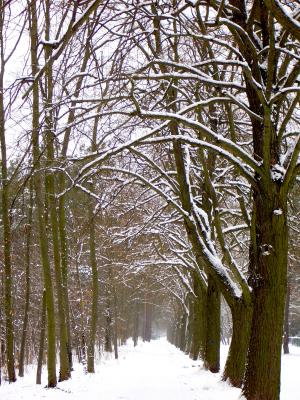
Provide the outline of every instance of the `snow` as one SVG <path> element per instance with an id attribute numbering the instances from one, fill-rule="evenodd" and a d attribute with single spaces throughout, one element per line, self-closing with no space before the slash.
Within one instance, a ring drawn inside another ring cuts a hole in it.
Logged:
<path id="1" fill-rule="evenodd" d="M 300 397 L 299 366 L 300 366 L 300 347 L 290 346 L 290 354 L 287 355 L 283 355 L 282 360 L 282 377 L 281 400 L 298 400 Z"/>
<path id="2" fill-rule="evenodd" d="M 242 224 L 238 225 L 235 225 L 229 226 L 223 229 L 223 233 L 229 233 L 238 231 L 247 229 L 249 228 L 247 224 Z M 274 215 L 275 213 L 276 209 L 275 211 L 274 209 Z"/>
<path id="3" fill-rule="evenodd" d="M 134 349 L 131 339 L 126 346 L 119 347 L 120 357 L 117 361 L 106 355 L 102 357 L 100 362 L 97 366 L 95 374 L 84 374 L 82 366 L 76 364 L 71 380 L 60 383 L 56 389 L 45 389 L 46 372 L 43 373 L 43 385 L 35 385 L 35 369 L 28 367 L 24 378 L 19 378 L 17 382 L 13 384 L 4 383 L 0 388 L 0 398 L 7 400 L 53 399 L 58 400 L 81 400 L 85 399 L 94 400 L 164 400 L 169 398 L 173 400 L 242 400 L 240 389 L 231 387 L 226 383 L 221 381 L 221 375 L 208 372 L 203 369 L 201 361 L 192 361 L 188 356 L 181 352 L 163 338 L 147 343 L 141 343 Z M 291 354 L 283 357 L 283 379 L 281 400 L 297 400 L 299 396 L 299 384 L 298 373 L 300 361 L 300 348 L 291 346 Z M 223 366 L 228 347 L 222 346 L 221 358 Z"/>
<path id="4" fill-rule="evenodd" d="M 271 177 L 273 181 L 283 181 L 283 177 L 284 177 L 286 171 L 284 167 L 278 164 L 276 164 L 272 166 L 271 171 Z"/>
<path id="5" fill-rule="evenodd" d="M 269 256 L 271 253 L 269 251 L 265 251 L 261 254 L 264 256 Z"/>
<path id="6" fill-rule="evenodd" d="M 41 41 L 40 43 L 42 44 L 51 46 L 56 47 L 60 44 L 60 41 L 58 40 L 44 40 L 46 39 L 42 40 Z"/>

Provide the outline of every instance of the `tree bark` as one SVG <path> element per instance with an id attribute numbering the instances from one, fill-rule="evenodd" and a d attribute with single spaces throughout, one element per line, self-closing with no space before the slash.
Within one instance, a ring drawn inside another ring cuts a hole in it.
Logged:
<path id="1" fill-rule="evenodd" d="M 25 268 L 25 280 L 26 284 L 25 295 L 25 300 L 24 315 L 22 331 L 21 343 L 19 361 L 19 376 L 22 377 L 24 376 L 24 363 L 27 334 L 28 319 L 30 302 L 30 266 L 31 244 L 32 220 L 33 198 L 33 191 L 32 184 L 30 181 L 30 197 L 28 211 L 28 219 L 26 227 L 26 233 Z"/>
<path id="2" fill-rule="evenodd" d="M 208 278 L 207 299 L 207 323 L 206 344 L 204 365 L 206 369 L 210 370 L 211 372 L 215 373 L 219 372 L 220 368 L 220 342 L 221 338 L 220 309 L 220 293 L 216 283 L 213 278 L 209 274 Z"/>
<path id="3" fill-rule="evenodd" d="M 53 171 L 51 171 L 46 173 L 45 182 L 45 188 L 49 207 L 52 236 L 53 250 L 53 259 L 55 275 L 58 310 L 59 334 L 59 354 L 60 362 L 59 381 L 67 380 L 70 376 L 70 371 L 68 349 L 67 330 L 65 312 L 65 302 L 62 281 L 62 276 L 61 259 L 59 237 L 59 229 L 57 215 L 57 210 L 58 206 L 56 198 L 56 183 Z M 50 170 L 53 165 L 55 156 L 54 147 L 54 141 L 55 139 L 53 123 L 53 75 L 52 64 L 50 61 L 52 54 L 52 50 L 51 46 L 45 46 L 45 57 L 47 66 L 45 70 L 45 98 L 44 98 L 46 114 L 45 119 L 45 131 L 47 158 L 47 166 Z M 50 0 L 45 0 L 45 37 L 46 41 L 50 41 Z"/>
<path id="4" fill-rule="evenodd" d="M 42 297 L 41 312 L 40 333 L 39 348 L 37 364 L 36 383 L 37 384 L 41 384 L 41 378 L 43 359 L 45 343 L 46 325 L 46 292 L 44 289 Z"/>
<path id="5" fill-rule="evenodd" d="M 149 303 L 147 298 L 145 299 L 144 310 L 144 320 L 143 339 L 145 341 L 150 342 L 152 337 L 152 304 Z"/>
<path id="6" fill-rule="evenodd" d="M 107 301 L 105 313 L 105 324 L 106 322 L 105 328 L 104 347 L 104 351 L 111 353 L 113 351 L 112 346 L 112 325 L 111 308 L 109 299 L 107 299 Z M 105 295 L 108 296 L 108 293 Z"/>
<path id="7" fill-rule="evenodd" d="M 98 295 L 99 291 L 98 276 L 98 272 L 96 256 L 95 243 L 95 217 L 93 211 L 93 206 L 90 201 L 89 208 L 89 243 L 90 259 L 90 263 L 92 271 L 92 306 L 90 322 L 90 327 L 88 347 L 87 356 L 87 370 L 90 374 L 95 372 L 94 361 L 94 353 L 96 330 L 97 326 L 98 314 Z"/>
<path id="8" fill-rule="evenodd" d="M 80 325 L 80 334 L 78 340 L 78 351 L 80 360 L 78 361 L 80 362 L 84 365 L 86 365 L 86 341 L 84 318 L 84 307 L 83 294 L 79 268 L 80 256 L 79 258 L 77 254 L 76 261 L 76 279 L 78 288 L 79 296 L 79 303 L 80 309 L 79 307 Z"/>
<path id="9" fill-rule="evenodd" d="M 7 369 L 9 382 L 13 382 L 16 381 L 14 350 L 13 312 L 12 301 L 12 283 L 11 248 L 11 233 L 9 209 L 9 186 L 7 162 L 6 137 L 5 128 L 5 117 L 4 94 L 4 76 L 5 62 L 4 49 L 5 47 L 3 34 L 4 26 L 5 4 L 2 0 L 0 2 L 0 57 L 0 131 L 1 153 L 1 178 L 2 184 L 1 201 L 3 232 L 4 280 L 4 305 L 6 325 L 6 347 Z"/>
<path id="10" fill-rule="evenodd" d="M 252 258 L 250 274 L 250 283 L 253 288 L 253 302 L 254 306 L 250 340 L 243 393 L 248 400 L 278 400 L 280 395 L 281 352 L 287 278 L 287 252 L 288 246 L 287 211 L 286 196 L 280 196 L 280 185 L 275 182 L 271 182 L 268 188 L 256 194 L 254 199 L 255 241 L 252 245 Z M 280 209 L 279 213 L 273 212 Z"/>
<path id="11" fill-rule="evenodd" d="M 67 334 L 67 349 L 68 353 L 70 370 L 72 370 L 73 361 L 72 360 L 72 339 L 70 319 L 70 310 L 68 290 L 68 245 L 66 233 L 66 214 L 65 209 L 66 205 L 65 196 L 60 196 L 58 203 L 59 210 L 58 214 L 61 257 L 62 283 L 63 295 L 65 314 Z M 72 125 L 75 120 L 75 112 L 74 108 L 76 104 L 76 101 L 72 101 L 65 130 L 61 153 L 61 159 L 66 159 L 72 129 Z M 80 71 L 82 73 L 86 71 L 87 64 L 90 57 L 90 47 L 87 42 L 85 45 L 84 55 Z M 77 81 L 75 91 L 72 98 L 78 98 L 84 79 L 84 73 Z M 64 173 L 59 173 L 59 192 L 63 192 L 66 186 Z"/>
<path id="12" fill-rule="evenodd" d="M 252 310 L 251 306 L 247 306 L 241 302 L 237 302 L 234 306 L 231 307 L 232 315 L 232 336 L 228 355 L 226 361 L 222 379 L 230 381 L 230 384 L 236 387 L 241 387 L 243 382 L 244 377 L 246 360 L 249 342 L 251 324 L 252 314 Z"/>
<path id="13" fill-rule="evenodd" d="M 179 341 L 179 349 L 184 352 L 186 351 L 186 343 L 187 335 L 186 337 L 187 329 L 187 315 L 184 311 L 181 316 L 180 322 Z"/>
<path id="14" fill-rule="evenodd" d="M 5 364 L 5 331 L 3 318 L 3 314 L 1 308 L 0 309 L 0 384 L 1 386 L 2 378 L 2 368 Z M 1 282 L 1 283 L 3 287 L 3 282 Z"/>
<path id="15" fill-rule="evenodd" d="M 284 327 L 283 347 L 284 354 L 289 354 L 289 318 L 290 298 L 290 291 L 291 291 L 290 287 L 290 283 L 288 281 L 287 287 L 287 291 L 285 305 Z"/>
<path id="16" fill-rule="evenodd" d="M 118 335 L 119 330 L 118 311 L 117 296 L 115 284 L 115 278 L 112 270 L 110 266 L 109 268 L 109 275 L 112 287 L 113 303 L 113 312 L 114 318 L 113 331 L 114 351 L 115 359 L 118 359 Z"/>
<path id="17" fill-rule="evenodd" d="M 38 223 L 41 260 L 43 269 L 44 285 L 46 293 L 47 327 L 47 351 L 48 387 L 54 387 L 57 385 L 56 368 L 56 352 L 55 313 L 52 280 L 46 226 L 44 211 L 43 195 L 41 174 L 39 172 L 34 175 L 33 181 L 35 193 L 35 197 Z M 36 79 L 33 84 L 32 123 L 32 152 L 33 164 L 36 170 L 39 170 L 41 165 L 41 155 L 39 145 L 39 83 Z M 29 24 L 31 43 L 31 57 L 32 75 L 35 76 L 38 71 L 38 57 L 37 53 L 39 40 L 38 37 L 38 29 L 36 5 L 36 1 L 31 1 L 30 6 L 30 13 Z"/>
<path id="18" fill-rule="evenodd" d="M 197 298 L 192 298 L 193 303 L 191 317 L 191 333 L 192 339 L 191 346 L 190 355 L 193 360 L 197 360 L 199 357 L 204 360 L 205 359 L 206 337 L 206 318 L 207 300 L 206 296 L 207 296 L 206 290 L 203 286 L 196 274 L 194 274 L 193 283 L 194 287 L 193 288 Z"/>
<path id="19" fill-rule="evenodd" d="M 133 337 L 134 347 L 136 347 L 138 343 L 139 327 L 139 301 L 137 300 L 135 300 L 134 305 L 133 326 Z"/>
<path id="20" fill-rule="evenodd" d="M 63 301 L 65 316 L 66 329 L 67 333 L 67 344 L 66 342 L 69 364 L 69 368 L 71 372 L 73 364 L 72 357 L 72 337 L 71 333 L 70 312 L 69 300 L 68 289 L 68 253 L 66 233 L 66 226 L 65 203 L 64 196 L 61 196 L 59 200 L 59 212 L 58 216 L 59 232 L 60 241 L 61 261 L 62 283 L 62 291 Z M 62 192 L 65 188 L 65 182 L 64 178 L 62 174 L 60 174 L 59 187 L 59 191 Z"/>

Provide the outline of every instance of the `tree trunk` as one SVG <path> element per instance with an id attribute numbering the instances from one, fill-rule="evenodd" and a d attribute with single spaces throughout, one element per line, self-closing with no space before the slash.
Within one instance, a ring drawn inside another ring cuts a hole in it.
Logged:
<path id="1" fill-rule="evenodd" d="M 118 312 L 117 295 L 115 285 L 115 281 L 113 273 L 111 267 L 109 267 L 109 271 L 110 279 L 112 286 L 113 301 L 114 321 L 113 328 L 114 347 L 114 351 L 115 359 L 118 359 L 118 333 L 119 329 L 118 318 Z"/>
<path id="2" fill-rule="evenodd" d="M 284 354 L 289 354 L 289 318 L 290 298 L 290 283 L 288 282 L 287 286 L 287 290 L 285 306 L 284 328 L 283 345 Z"/>
<path id="3" fill-rule="evenodd" d="M 33 180 L 35 193 L 36 207 L 37 212 L 41 258 L 42 268 L 43 266 L 44 285 L 46 292 L 47 326 L 47 347 L 48 388 L 57 386 L 56 367 L 56 348 L 55 315 L 53 291 L 51 269 L 49 255 L 47 232 L 44 212 L 45 210 L 43 199 L 43 187 L 40 173 L 35 173 Z M 40 127 L 39 120 L 39 82 L 35 79 L 32 89 L 33 94 L 32 113 L 32 154 L 34 167 L 39 170 L 41 165 L 40 161 L 41 155 L 39 145 L 39 131 Z M 38 71 L 38 57 L 37 53 L 38 45 L 38 36 L 37 19 L 36 2 L 31 0 L 30 7 L 30 22 L 29 26 L 31 39 L 31 55 L 32 75 L 35 76 Z"/>
<path id="4" fill-rule="evenodd" d="M 81 362 L 85 367 L 87 363 L 87 354 L 86 356 L 87 351 L 87 347 L 86 343 L 85 334 L 83 330 L 82 333 L 80 337 L 80 346 Z"/>
<path id="5" fill-rule="evenodd" d="M 96 330 L 97 326 L 98 314 L 98 294 L 99 290 L 98 277 L 98 271 L 96 258 L 95 241 L 95 220 L 93 210 L 93 206 L 91 202 L 89 205 L 89 222 L 90 230 L 89 243 L 90 257 L 90 261 L 92 272 L 92 308 L 90 322 L 90 327 L 88 347 L 87 356 L 87 370 L 90 374 L 95 372 L 94 363 L 94 353 Z"/>
<path id="6" fill-rule="evenodd" d="M 192 341 L 191 346 L 190 355 L 193 360 L 197 360 L 200 356 L 203 360 L 205 359 L 206 337 L 206 318 L 207 300 L 206 298 L 207 294 L 198 277 L 197 274 L 194 274 L 193 283 L 194 287 L 193 288 L 197 298 L 192 298 L 193 305 L 192 307 L 191 324 L 191 328 Z"/>
<path id="7" fill-rule="evenodd" d="M 231 308 L 232 312 L 232 321 L 233 325 L 232 330 L 232 336 L 229 350 L 222 379 L 226 381 L 229 380 L 230 384 L 236 387 L 241 387 L 243 382 L 244 377 L 246 360 L 249 342 L 251 324 L 252 312 L 251 306 L 245 306 L 243 302 L 238 302 Z"/>
<path id="8" fill-rule="evenodd" d="M 111 353 L 113 351 L 112 346 L 112 321 L 111 314 L 110 303 L 109 299 L 108 299 L 105 312 L 105 324 L 106 322 L 105 330 L 104 347 L 104 351 Z"/>
<path id="9" fill-rule="evenodd" d="M 152 335 L 152 304 L 149 303 L 147 299 L 145 299 L 144 310 L 144 325 L 143 340 L 149 342 L 151 341 Z"/>
<path id="10" fill-rule="evenodd" d="M 45 343 L 46 322 L 46 292 L 44 289 L 42 299 L 41 315 L 40 332 L 39 348 L 37 364 L 36 384 L 41 384 L 41 378 L 43 359 Z"/>
<path id="11" fill-rule="evenodd" d="M 134 347 L 136 347 L 138 343 L 139 327 L 139 301 L 137 300 L 135 300 L 134 308 L 133 325 L 133 337 Z"/>
<path id="12" fill-rule="evenodd" d="M 188 305 L 188 311 L 189 309 L 188 315 L 186 331 L 186 346 L 185 353 L 187 354 L 192 358 L 193 358 L 192 354 L 193 346 L 193 325 L 194 311 L 193 300 L 195 299 L 190 299 Z"/>
<path id="13" fill-rule="evenodd" d="M 254 305 L 250 340 L 243 393 L 248 400 L 278 400 L 280 395 L 281 352 L 283 328 L 287 274 L 287 260 L 288 240 L 286 195 L 280 196 L 280 185 L 276 182 L 271 182 L 268 188 L 255 194 L 254 207 L 255 234 L 252 238 L 252 251 L 250 263 L 250 283 L 253 289 L 253 299 Z"/>
<path id="14" fill-rule="evenodd" d="M 187 314 L 184 312 L 183 312 L 180 320 L 180 324 L 179 349 L 184 352 L 186 351 L 186 342 L 187 324 Z"/>
<path id="15" fill-rule="evenodd" d="M 5 330 L 3 322 L 3 316 L 1 308 L 0 309 L 0 384 L 1 386 L 2 378 L 2 367 L 4 366 L 5 362 L 5 339 L 4 341 L 5 335 Z M 3 282 L 1 282 L 1 283 L 3 287 Z"/>
<path id="16" fill-rule="evenodd" d="M 58 213 L 61 254 L 62 283 L 63 287 L 63 295 L 65 314 L 67 333 L 67 349 L 68 353 L 70 370 L 72 370 L 73 361 L 72 360 L 72 339 L 70 317 L 70 310 L 68 290 L 68 245 L 66 233 L 66 229 L 65 196 L 60 196 L 58 203 L 59 205 L 59 213 Z M 73 124 L 75 120 L 75 109 L 76 101 L 72 101 L 69 113 L 63 140 L 60 159 L 66 159 Z M 86 43 L 84 45 L 84 54 L 80 71 L 82 73 L 86 71 L 87 65 L 90 58 L 91 47 Z M 81 92 L 80 90 L 84 81 L 84 73 L 82 76 L 78 78 L 73 95 L 74 99 L 78 98 Z M 62 193 L 65 189 L 66 185 L 64 172 L 59 174 L 59 191 Z"/>
<path id="17" fill-rule="evenodd" d="M 25 271 L 25 280 L 26 284 L 25 295 L 25 300 L 24 315 L 22 332 L 20 352 L 19 361 L 19 376 L 22 377 L 24 376 L 24 364 L 25 352 L 27 333 L 28 319 L 30 300 L 30 269 L 31 235 L 32 227 L 31 229 L 32 221 L 33 195 L 32 191 L 33 191 L 32 185 L 30 182 L 30 198 L 28 212 L 28 221 L 26 227 L 26 238 Z"/>
<path id="18" fill-rule="evenodd" d="M 55 275 L 58 310 L 59 334 L 59 352 L 60 362 L 59 381 L 67 380 L 70 376 L 70 371 L 68 349 L 67 331 L 65 313 L 65 303 L 63 293 L 59 234 L 59 229 L 57 215 L 58 204 L 56 198 L 56 183 L 53 171 L 46 173 L 45 186 L 50 213 L 50 218 L 52 235 L 53 251 L 53 259 Z M 55 135 L 53 125 L 53 75 L 51 58 L 52 50 L 52 46 L 44 46 L 45 50 L 45 57 L 47 64 L 45 71 L 45 96 L 44 100 L 45 104 L 45 132 L 47 156 L 47 168 L 52 169 L 55 157 L 54 146 Z M 45 37 L 46 41 L 50 41 L 50 0 L 45 0 Z"/>
<path id="19" fill-rule="evenodd" d="M 178 319 L 175 325 L 174 338 L 174 344 L 178 349 L 180 345 L 180 319 Z"/>
<path id="20" fill-rule="evenodd" d="M 220 342 L 221 338 L 220 309 L 221 306 L 220 301 L 220 293 L 213 278 L 209 274 L 208 278 L 207 299 L 207 323 L 206 344 L 204 365 L 206 369 L 210 370 L 211 372 L 215 373 L 219 372 L 220 366 Z"/>
<path id="21" fill-rule="evenodd" d="M 78 287 L 79 297 L 79 302 L 80 310 L 79 308 L 80 324 L 80 334 L 78 339 L 78 347 L 80 356 L 80 360 L 79 361 L 84 365 L 86 365 L 86 345 L 85 332 L 84 325 L 85 327 L 84 318 L 84 305 L 82 287 L 80 275 L 79 271 L 79 267 L 80 257 L 79 258 L 77 254 L 76 259 L 76 282 Z"/>
<path id="22" fill-rule="evenodd" d="M 70 311 L 68 291 L 68 255 L 67 244 L 66 231 L 65 224 L 66 226 L 65 205 L 65 201 L 64 196 L 61 196 L 59 200 L 59 213 L 58 218 L 59 228 L 61 259 L 62 285 L 63 304 L 64 306 L 65 318 L 67 334 L 67 344 L 66 342 L 70 370 L 71 372 L 73 363 L 72 360 L 72 341 L 71 332 L 70 315 Z M 60 173 L 59 190 L 61 192 L 65 189 L 64 178 Z"/>
<path id="23" fill-rule="evenodd" d="M 67 332 L 64 303 L 61 269 L 58 225 L 56 211 L 57 207 L 56 206 L 54 182 L 54 177 L 52 173 L 46 175 L 45 187 L 48 194 L 48 200 L 50 211 L 51 228 L 52 232 L 53 251 L 54 267 L 55 275 L 56 291 L 58 310 L 59 334 L 59 345 L 60 343 L 59 352 L 60 364 L 59 381 L 67 380 L 70 376 L 70 372 L 68 348 Z M 52 147 L 52 143 L 47 145 Z M 52 153 L 51 149 L 49 153 Z"/>
<path id="24" fill-rule="evenodd" d="M 115 320 L 114 323 L 114 337 L 113 335 L 114 341 L 114 355 L 115 359 L 118 359 L 119 355 L 118 354 L 118 331 L 117 326 L 118 328 L 117 320 Z"/>
<path id="25" fill-rule="evenodd" d="M 4 72 L 5 64 L 4 47 L 5 47 L 3 34 L 5 6 L 1 0 L 0 2 L 0 45 L 1 49 L 0 53 L 1 57 L 0 64 L 0 131 L 1 153 L 1 180 L 2 184 L 1 201 L 3 232 L 3 253 L 4 275 L 4 305 L 6 325 L 6 347 L 7 369 L 9 382 L 16 382 L 14 351 L 13 311 L 12 302 L 12 282 L 11 259 L 11 233 L 9 209 L 9 184 L 7 164 L 6 144 L 5 121 L 4 90 Z"/>
<path id="26" fill-rule="evenodd" d="M 12 294 L 12 288 L 13 282 L 12 282 L 11 259 L 11 235 L 9 211 L 9 186 L 7 174 L 6 155 L 6 149 L 4 129 L 4 122 L 1 121 L 0 131 L 1 149 L 2 185 L 2 212 L 3 234 L 4 270 L 4 303 L 6 326 L 6 345 L 7 367 L 9 383 L 16 381 L 14 354 L 14 342 L 13 319 Z M 0 103 L 0 117 L 2 121 L 4 109 L 2 110 L 3 101 L 1 98 Z M 2 94 L 2 90 L 0 86 L 0 91 Z"/>

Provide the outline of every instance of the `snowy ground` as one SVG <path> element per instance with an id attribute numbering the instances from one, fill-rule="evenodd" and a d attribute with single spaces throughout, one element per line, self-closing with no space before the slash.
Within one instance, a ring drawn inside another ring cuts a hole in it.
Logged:
<path id="1" fill-rule="evenodd" d="M 9 400 L 49 399 L 62 400 L 200 400 L 240 400 L 240 390 L 231 387 L 225 383 L 220 381 L 220 375 L 210 373 L 202 369 L 201 362 L 193 361 L 163 339 L 159 339 L 150 343 L 141 343 L 136 349 L 130 344 L 120 348 L 120 357 L 118 361 L 111 359 L 102 359 L 98 366 L 95 374 L 85 375 L 81 366 L 76 365 L 76 369 L 72 374 L 72 379 L 66 382 L 60 383 L 56 389 L 46 389 L 46 375 L 44 374 L 44 385 L 38 386 L 34 384 L 35 378 L 35 370 L 29 368 L 25 377 L 12 384 L 6 383 L 0 387 L 0 400 Z M 300 365 L 300 348 L 291 347 L 291 355 L 283 356 L 282 391 L 281 400 L 300 400 L 300 383 L 298 374 Z M 227 349 L 223 348 L 223 358 Z"/>

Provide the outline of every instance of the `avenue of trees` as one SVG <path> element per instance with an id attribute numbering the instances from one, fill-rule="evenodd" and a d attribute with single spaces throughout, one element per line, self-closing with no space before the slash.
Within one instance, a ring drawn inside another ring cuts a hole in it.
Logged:
<path id="1" fill-rule="evenodd" d="M 37 383 L 41 383 L 41 366 L 46 361 L 49 388 L 71 376 L 74 357 L 85 365 L 86 373 L 93 373 L 96 361 L 104 351 L 118 353 L 118 346 L 131 337 L 136 345 L 139 336 L 148 341 L 155 334 L 167 331 L 168 340 L 195 359 L 202 359 L 205 367 L 213 373 L 220 371 L 220 342 L 230 338 L 230 347 L 222 378 L 241 388 L 246 400 L 279 400 L 281 352 L 288 352 L 289 336 L 298 336 L 300 331 L 299 287 L 300 237 L 299 216 L 300 130 L 300 9 L 298 3 L 281 0 L 105 0 L 0 0 L 0 81 L 1 219 L 0 376 L 12 382 L 25 374 L 25 364 L 37 364 Z"/>

